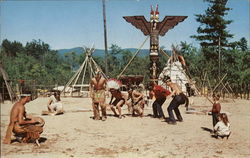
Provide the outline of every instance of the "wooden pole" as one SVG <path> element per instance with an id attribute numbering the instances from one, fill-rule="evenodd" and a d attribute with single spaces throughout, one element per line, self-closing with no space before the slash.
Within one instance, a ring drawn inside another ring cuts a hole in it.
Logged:
<path id="1" fill-rule="evenodd" d="M 220 40 L 220 36 L 219 39 L 219 44 L 218 42 L 219 46 L 218 50 L 219 54 L 219 60 L 218 58 L 219 62 L 219 78 L 220 80 L 221 72 L 221 51 L 220 44 L 221 46 Z"/>
<path id="2" fill-rule="evenodd" d="M 140 50 L 143 46 L 147 40 L 150 36 L 148 36 L 145 40 L 137 51 L 134 55 L 129 62 L 122 71 L 117 77 L 119 79 L 124 72 L 134 59 L 136 57 Z"/>
<path id="3" fill-rule="evenodd" d="M 227 75 L 226 73 L 223 77 L 215 87 L 212 92 L 213 93 L 218 86 L 219 86 L 226 76 Z"/>
<path id="4" fill-rule="evenodd" d="M 107 31 L 106 22 L 106 13 L 105 9 L 106 11 L 105 6 L 105 0 L 102 0 L 103 8 L 103 15 L 104 29 L 104 38 L 105 52 L 105 73 L 108 74 L 108 68 L 107 61 L 108 55 L 107 40 L 107 33 L 106 29 Z"/>

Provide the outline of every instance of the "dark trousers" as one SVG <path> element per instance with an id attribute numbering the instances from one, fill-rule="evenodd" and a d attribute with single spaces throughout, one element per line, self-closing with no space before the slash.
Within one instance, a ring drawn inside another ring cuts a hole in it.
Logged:
<path id="1" fill-rule="evenodd" d="M 216 125 L 219 120 L 218 119 L 218 115 L 219 113 L 212 112 L 212 115 L 213 127 Z"/>
<path id="2" fill-rule="evenodd" d="M 170 104 L 167 109 L 168 111 L 169 116 L 169 120 L 173 122 L 176 122 L 173 112 L 173 109 L 175 113 L 178 120 L 181 121 L 183 120 L 179 110 L 178 108 L 179 106 L 180 105 L 185 103 L 185 99 L 184 97 L 180 95 L 176 95 L 170 103 Z"/>
<path id="3" fill-rule="evenodd" d="M 154 102 L 152 106 L 153 106 L 153 113 L 154 117 L 161 118 L 161 117 L 165 118 L 162 108 L 163 103 L 165 102 L 166 98 L 157 98 Z"/>

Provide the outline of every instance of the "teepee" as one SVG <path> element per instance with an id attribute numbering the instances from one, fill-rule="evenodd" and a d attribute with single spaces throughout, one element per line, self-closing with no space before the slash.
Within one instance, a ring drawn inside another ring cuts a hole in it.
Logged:
<path id="1" fill-rule="evenodd" d="M 73 91 L 79 89 L 77 90 L 83 91 L 84 88 L 88 88 L 89 87 L 89 83 L 85 83 L 88 82 L 95 76 L 96 71 L 101 71 L 102 75 L 106 78 L 106 76 L 98 65 L 94 60 L 92 57 L 92 55 L 95 50 L 96 49 L 92 46 L 91 48 L 86 48 L 88 47 L 83 48 L 85 49 L 86 56 L 84 61 L 80 67 L 63 88 L 62 92 L 69 92 L 71 95 Z"/>
<path id="2" fill-rule="evenodd" d="M 192 85 L 194 88 L 196 93 L 198 93 L 198 91 L 194 84 L 194 83 L 186 73 L 186 64 L 184 58 L 180 55 L 178 55 L 176 47 L 172 46 L 172 52 L 171 56 L 166 64 L 166 65 L 163 70 L 160 74 L 159 76 L 159 80 L 158 84 L 160 85 L 164 85 L 163 81 L 161 80 L 165 77 L 163 76 L 169 76 L 173 82 L 178 84 L 182 90 L 182 91 L 186 93 L 187 91 L 187 84 Z"/>

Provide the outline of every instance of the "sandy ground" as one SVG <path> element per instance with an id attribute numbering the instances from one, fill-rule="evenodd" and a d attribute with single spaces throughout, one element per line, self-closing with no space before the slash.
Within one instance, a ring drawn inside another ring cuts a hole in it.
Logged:
<path id="1" fill-rule="evenodd" d="M 178 122 L 177 125 L 169 125 L 164 121 L 146 116 L 153 113 L 151 107 L 146 107 L 144 118 L 133 117 L 129 115 L 122 119 L 113 116 L 112 111 L 108 110 L 108 119 L 105 121 L 95 121 L 91 119 L 92 111 L 86 112 L 80 110 L 87 109 L 92 110 L 90 98 L 62 98 L 66 114 L 57 116 L 42 116 L 46 122 L 43 132 L 41 136 L 44 140 L 39 147 L 34 144 L 23 144 L 15 142 L 10 145 L 2 144 L 2 141 L 6 131 L 9 119 L 9 113 L 13 103 L 7 102 L 1 105 L 1 156 L 8 158 L 39 157 L 43 158 L 48 157 L 84 157 L 88 158 L 92 157 L 131 158 L 139 158 L 143 157 L 150 158 L 194 157 L 203 158 L 219 158 L 223 157 L 228 158 L 233 158 L 250 157 L 250 101 L 244 100 L 235 100 L 235 102 L 229 99 L 221 101 L 223 111 L 231 113 L 229 117 L 232 133 L 228 140 L 212 138 L 209 132 L 201 128 L 204 127 L 212 129 L 212 119 L 211 115 L 186 114 L 184 106 L 179 107 L 185 122 Z M 37 116 L 41 116 L 41 111 L 46 109 L 47 98 L 39 98 L 26 105 L 26 110 L 28 114 L 30 113 Z M 197 110 L 209 110 L 212 105 L 205 98 L 199 97 L 195 97 L 193 107 Z M 166 116 L 168 116 L 167 109 L 170 100 L 167 100 L 164 104 L 163 108 Z M 123 115 L 128 113 L 126 107 L 123 108 Z"/>

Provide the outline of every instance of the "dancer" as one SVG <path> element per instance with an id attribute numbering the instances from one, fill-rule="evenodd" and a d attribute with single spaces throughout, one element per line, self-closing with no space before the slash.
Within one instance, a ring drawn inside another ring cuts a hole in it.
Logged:
<path id="1" fill-rule="evenodd" d="M 172 91 L 169 97 L 173 96 L 173 98 L 169 105 L 167 109 L 168 111 L 169 116 L 169 120 L 166 121 L 170 124 L 176 125 L 174 124 L 176 124 L 175 116 L 174 118 L 173 109 L 175 112 L 176 116 L 178 120 L 178 121 L 182 122 L 183 120 L 183 119 L 180 112 L 178 108 L 179 106 L 180 105 L 186 103 L 185 106 L 187 111 L 188 107 L 189 101 L 187 97 L 182 91 L 180 87 L 175 83 L 172 82 L 169 76 L 165 76 L 163 80 L 166 84 L 166 85 L 170 87 Z"/>
<path id="2" fill-rule="evenodd" d="M 136 113 L 140 116 L 142 117 L 143 115 L 145 102 L 143 93 L 140 90 L 134 89 L 132 91 L 131 97 L 132 95 L 131 100 L 132 98 L 132 115 L 136 115 L 134 114 Z"/>
<path id="3" fill-rule="evenodd" d="M 99 108 L 99 104 L 100 105 L 102 113 L 102 117 L 101 118 L 104 122 L 107 119 L 106 114 L 105 96 L 106 80 L 101 74 L 101 71 L 97 71 L 95 77 L 91 79 L 90 86 L 90 95 L 92 99 L 92 104 L 94 117 L 94 120 L 100 120 Z"/>
<path id="4" fill-rule="evenodd" d="M 111 88 L 110 90 L 112 97 L 111 95 L 111 99 L 109 103 L 110 106 L 112 111 L 113 111 L 115 116 L 117 116 L 120 120 L 122 117 L 121 107 L 125 104 L 127 96 L 128 95 L 124 94 L 118 89 Z M 115 107 L 116 107 L 118 111 L 118 115 L 115 109 Z M 114 97 L 115 99 L 113 102 Z"/>

